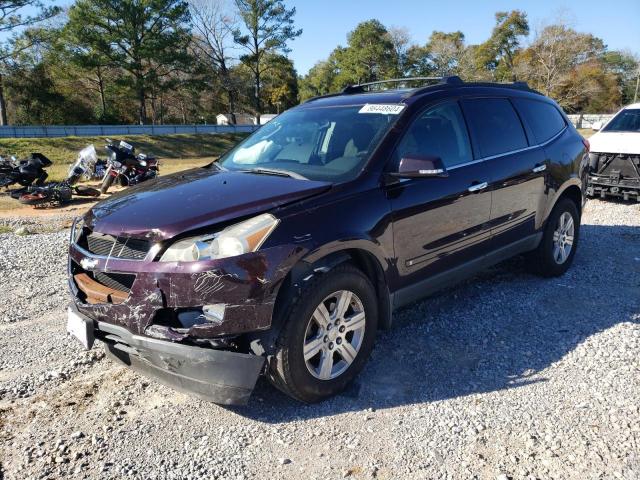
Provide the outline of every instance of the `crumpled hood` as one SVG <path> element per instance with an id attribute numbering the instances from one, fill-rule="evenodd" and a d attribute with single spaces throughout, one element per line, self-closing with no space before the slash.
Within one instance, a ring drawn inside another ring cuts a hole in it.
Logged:
<path id="1" fill-rule="evenodd" d="M 192 170 L 158 178 L 124 190 L 97 204 L 85 215 L 85 223 L 97 232 L 118 235 L 149 238 L 153 240 L 167 239 L 184 232 L 245 216 L 258 213 L 326 191 L 331 187 L 331 183 L 293 179 L 289 177 L 214 170 L 206 167 Z"/>
<path id="2" fill-rule="evenodd" d="M 635 154 L 640 154 L 640 133 L 628 132 L 605 132 L 601 131 L 589 138 L 590 148 L 590 152 L 601 153 L 612 153 Z"/>

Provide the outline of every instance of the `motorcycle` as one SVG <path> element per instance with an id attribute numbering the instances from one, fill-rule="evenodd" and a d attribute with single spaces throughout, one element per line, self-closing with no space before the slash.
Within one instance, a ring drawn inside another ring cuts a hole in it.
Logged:
<path id="1" fill-rule="evenodd" d="M 43 185 L 48 175 L 44 169 L 52 165 L 52 161 L 44 155 L 40 153 L 32 153 L 28 159 L 19 161 L 13 157 L 0 159 L 0 187 L 7 187 L 16 184 L 26 187 L 33 184 L 37 185 Z"/>
<path id="2" fill-rule="evenodd" d="M 37 207 L 59 206 L 71 200 L 74 195 L 86 197 L 99 197 L 101 192 L 97 189 L 76 184 L 84 177 L 89 179 L 93 177 L 99 162 L 94 145 L 91 145 L 81 150 L 75 163 L 71 165 L 67 178 L 61 182 L 52 182 L 46 185 L 32 186 L 27 187 L 27 190 L 19 196 L 20 203 Z"/>
<path id="3" fill-rule="evenodd" d="M 107 165 L 100 190 L 101 193 L 106 193 L 113 183 L 118 180 L 121 186 L 126 187 L 154 178 L 159 174 L 159 161 L 154 157 L 150 157 L 144 154 L 135 154 L 135 148 L 126 142 L 122 141 L 118 142 L 109 140 L 105 148 L 108 153 Z"/>

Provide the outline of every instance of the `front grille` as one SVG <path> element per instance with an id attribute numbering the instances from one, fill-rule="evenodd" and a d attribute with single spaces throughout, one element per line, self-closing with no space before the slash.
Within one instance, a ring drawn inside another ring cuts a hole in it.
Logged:
<path id="1" fill-rule="evenodd" d="M 87 235 L 86 240 L 88 251 L 96 255 L 126 259 L 141 260 L 145 258 L 150 248 L 150 242 L 145 240 L 136 239 L 124 237 L 116 237 L 109 235 L 93 232 Z"/>
<path id="2" fill-rule="evenodd" d="M 115 290 L 129 292 L 135 280 L 135 275 L 131 274 L 114 273 L 94 272 L 93 274 L 95 281 Z"/>

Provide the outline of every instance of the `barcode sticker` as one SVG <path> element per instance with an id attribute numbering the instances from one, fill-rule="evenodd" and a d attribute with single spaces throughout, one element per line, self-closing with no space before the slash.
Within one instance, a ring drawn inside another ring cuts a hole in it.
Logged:
<path id="1" fill-rule="evenodd" d="M 372 114 L 398 115 L 403 111 L 406 105 L 398 104 L 365 104 L 359 111 L 359 113 Z"/>

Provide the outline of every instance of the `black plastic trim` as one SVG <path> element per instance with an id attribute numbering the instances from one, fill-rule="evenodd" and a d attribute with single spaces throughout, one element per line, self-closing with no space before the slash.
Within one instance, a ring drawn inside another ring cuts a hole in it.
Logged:
<path id="1" fill-rule="evenodd" d="M 92 322 L 96 339 L 104 342 L 108 356 L 142 374 L 153 378 L 161 383 L 214 403 L 229 405 L 243 405 L 247 403 L 265 363 L 265 357 L 235 352 L 180 344 L 133 334 L 124 328 L 103 322 L 93 321 L 76 310 L 75 304 L 70 306 L 76 314 L 88 322 Z"/>

